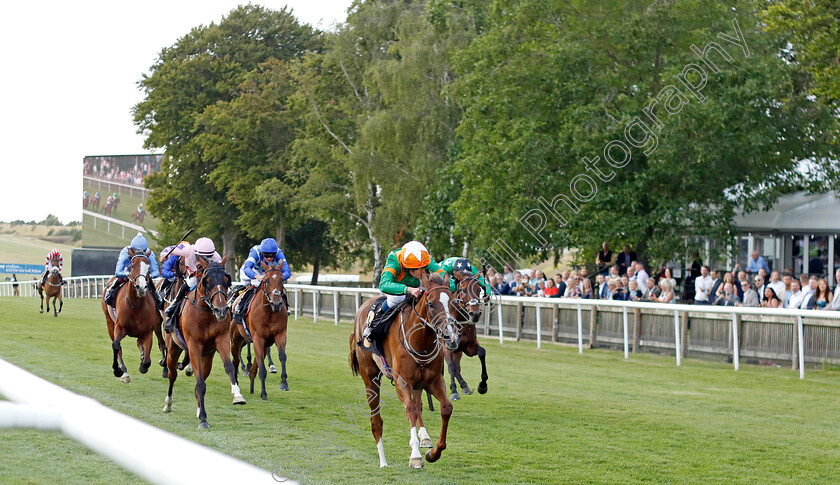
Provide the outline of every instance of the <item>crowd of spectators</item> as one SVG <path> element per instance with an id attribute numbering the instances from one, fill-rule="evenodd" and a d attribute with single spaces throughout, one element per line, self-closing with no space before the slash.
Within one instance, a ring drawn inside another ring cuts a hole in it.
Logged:
<path id="1" fill-rule="evenodd" d="M 497 294 L 533 297 L 600 299 L 677 303 L 679 289 L 670 268 L 662 266 L 650 276 L 644 264 L 636 260 L 636 255 L 627 246 L 619 255 L 613 255 L 605 242 L 596 260 L 597 273 L 591 278 L 585 266 L 577 270 L 557 272 L 552 279 L 539 270 L 518 271 L 508 266 L 504 266 L 504 273 L 495 272 L 492 268 L 487 272 L 488 282 Z M 730 272 L 719 272 L 697 262 L 697 276 L 689 279 L 695 305 L 709 305 L 834 310 L 840 310 L 840 292 L 837 287 L 832 291 L 827 280 L 815 275 L 801 274 L 798 279 L 789 271 L 771 271 L 762 257 L 754 251 L 747 268 L 743 269 L 738 265 Z M 840 268 L 835 274 L 835 281 L 840 282 Z"/>
<path id="2" fill-rule="evenodd" d="M 84 161 L 84 175 L 138 186 L 142 187 L 144 178 L 152 173 L 152 167 L 149 162 L 136 159 L 127 168 L 121 167 L 120 163 L 112 157 L 87 157 Z"/>

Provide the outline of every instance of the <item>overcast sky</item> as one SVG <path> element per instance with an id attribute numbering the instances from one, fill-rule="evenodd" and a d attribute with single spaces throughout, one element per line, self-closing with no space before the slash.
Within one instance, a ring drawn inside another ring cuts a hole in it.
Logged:
<path id="1" fill-rule="evenodd" d="M 143 98 L 136 84 L 155 61 L 162 47 L 169 46 L 196 26 L 218 21 L 241 2 L 218 0 L 147 0 L 143 2 L 97 1 L 84 0 L 75 2 L 49 0 L 40 2 L 5 2 L 0 9 L 0 43 L 3 47 L 2 69 L 0 73 L 0 130 L 3 188 L 0 192 L 0 221 L 23 220 L 41 220 L 50 212 L 63 221 L 81 220 L 82 162 L 85 155 L 109 155 L 149 153 L 142 149 L 143 139 L 136 131 L 129 109 Z M 346 10 L 353 0 L 261 0 L 253 3 L 277 10 L 288 4 L 302 21 L 325 30 L 346 18 Z"/>

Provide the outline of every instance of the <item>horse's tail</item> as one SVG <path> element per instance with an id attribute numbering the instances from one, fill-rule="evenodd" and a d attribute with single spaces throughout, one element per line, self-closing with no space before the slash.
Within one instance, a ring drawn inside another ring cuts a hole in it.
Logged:
<path id="1" fill-rule="evenodd" d="M 352 372 L 354 376 L 359 376 L 360 368 L 358 360 L 356 356 L 355 347 L 355 333 L 351 333 L 349 340 L 350 347 L 349 362 Z"/>

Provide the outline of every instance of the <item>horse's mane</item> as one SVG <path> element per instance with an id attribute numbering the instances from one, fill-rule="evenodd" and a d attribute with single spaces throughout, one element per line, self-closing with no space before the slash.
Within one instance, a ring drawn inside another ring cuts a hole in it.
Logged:
<path id="1" fill-rule="evenodd" d="M 429 283 L 435 286 L 444 286 L 444 281 L 443 277 L 439 274 L 438 273 L 434 273 L 429 276 Z"/>

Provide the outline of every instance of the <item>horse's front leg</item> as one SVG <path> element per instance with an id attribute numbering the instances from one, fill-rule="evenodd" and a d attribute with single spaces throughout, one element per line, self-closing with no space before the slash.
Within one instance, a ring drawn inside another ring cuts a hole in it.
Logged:
<path id="1" fill-rule="evenodd" d="M 485 360 L 486 352 L 484 348 L 478 345 L 478 357 L 479 357 L 482 369 L 481 376 L 481 381 L 478 386 L 477 391 L 478 389 L 479 394 L 485 394 L 488 389 L 487 383 L 488 377 L 486 369 L 486 365 Z"/>
<path id="2" fill-rule="evenodd" d="M 63 308 L 63 298 L 61 295 L 61 293 L 59 293 L 59 298 L 58 296 L 59 302 L 59 308 L 57 313 L 61 313 L 61 312 Z M 58 316 L 57 314 L 54 316 Z M 54 306 L 55 308 L 55 303 Z"/>
<path id="3" fill-rule="evenodd" d="M 112 368 L 115 377 L 119 377 L 122 382 L 126 383 L 130 382 L 130 378 L 127 374 L 127 370 L 122 360 L 121 340 L 125 337 L 125 332 L 121 325 L 116 325 L 114 329 L 114 337 L 112 342 L 113 358 Z"/>
<path id="4" fill-rule="evenodd" d="M 233 404 L 246 404 L 246 402 L 240 391 L 237 381 L 236 370 L 231 359 L 231 342 L 228 334 L 226 331 L 215 340 L 216 348 L 223 362 L 224 368 L 230 379 L 231 391 L 234 397 L 233 400 Z"/>
<path id="5" fill-rule="evenodd" d="M 139 368 L 140 374 L 146 374 L 148 370 L 151 365 L 151 352 L 153 340 L 153 336 L 152 333 L 148 333 L 143 340 L 143 357 L 140 364 Z"/>
<path id="6" fill-rule="evenodd" d="M 455 371 L 454 376 L 458 381 L 462 390 L 465 395 L 471 395 L 472 391 L 467 384 L 461 373 L 461 360 L 463 356 L 464 352 L 459 352 L 453 356 L 453 360 L 455 364 Z"/>
<path id="7" fill-rule="evenodd" d="M 261 400 L 268 401 L 265 383 L 267 372 L 265 365 L 265 357 L 264 353 L 266 348 L 266 344 L 262 338 L 258 336 L 254 336 L 253 346 L 254 348 L 255 360 L 250 370 L 249 375 L 251 383 L 251 389 L 253 393 L 255 377 L 258 371 L 261 383 Z"/>
<path id="8" fill-rule="evenodd" d="M 159 360 L 159 365 L 163 368 L 162 375 L 163 379 L 168 377 L 167 360 L 167 352 L 165 342 L 162 333 L 161 326 L 161 322 L 159 321 L 155 324 L 154 331 L 154 335 L 161 353 L 161 360 Z"/>
<path id="9" fill-rule="evenodd" d="M 445 387 L 445 382 L 443 376 L 441 376 L 430 384 L 427 388 L 439 401 L 441 405 L 441 431 L 440 436 L 435 448 L 427 451 L 425 455 L 426 460 L 431 463 L 437 461 L 446 447 L 446 436 L 448 427 L 448 423 L 452 413 L 453 407 L 452 403 L 447 399 Z"/>
<path id="10" fill-rule="evenodd" d="M 40 313 L 43 313 L 44 311 L 44 297 L 43 293 L 42 293 L 39 288 L 39 294 L 41 299 L 40 308 Z M 49 311 L 49 309 L 46 310 Z"/>
<path id="11" fill-rule="evenodd" d="M 277 373 L 277 371 L 273 361 L 272 361 L 270 348 L 271 348 L 270 344 L 266 349 L 266 354 L 268 361 L 268 365 L 269 363 L 268 369 L 270 373 Z"/>
<path id="12" fill-rule="evenodd" d="M 281 363 L 281 383 L 279 387 L 280 391 L 288 391 L 289 387 L 287 381 L 286 363 L 287 359 L 285 350 L 286 342 L 286 330 L 284 330 L 275 336 L 275 345 L 277 346 L 278 358 Z"/>
<path id="13" fill-rule="evenodd" d="M 431 448 L 433 445 L 430 437 L 422 419 L 422 412 L 423 408 L 422 403 L 422 399 L 423 391 L 422 390 L 416 390 L 412 392 L 414 402 L 418 409 L 418 419 L 416 424 L 418 429 L 418 438 L 420 442 L 419 445 L 420 448 Z"/>

